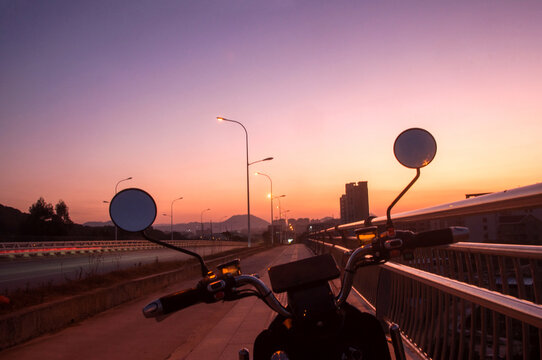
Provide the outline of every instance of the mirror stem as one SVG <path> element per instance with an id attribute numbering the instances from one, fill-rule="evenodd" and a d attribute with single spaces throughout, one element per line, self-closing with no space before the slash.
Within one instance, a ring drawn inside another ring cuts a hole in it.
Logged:
<path id="1" fill-rule="evenodd" d="M 201 265 L 202 276 L 206 278 L 209 274 L 209 270 L 205 264 L 203 258 L 197 253 L 178 247 L 161 241 L 150 238 L 145 232 L 146 231 L 142 231 L 141 233 L 145 239 L 151 242 L 165 247 L 171 249 L 179 251 L 197 258 L 199 261 Z"/>
<path id="2" fill-rule="evenodd" d="M 420 168 L 416 168 L 417 174 L 416 172 L 416 176 L 413 179 L 404 189 L 395 199 L 390 205 L 387 210 L 387 227 L 388 229 L 393 228 L 393 224 L 391 218 L 391 210 L 392 208 L 399 200 L 411 187 L 418 179 L 420 175 Z"/>

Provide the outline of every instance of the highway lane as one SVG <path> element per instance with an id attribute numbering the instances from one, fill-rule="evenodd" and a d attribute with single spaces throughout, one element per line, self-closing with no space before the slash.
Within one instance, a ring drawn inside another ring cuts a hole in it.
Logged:
<path id="1" fill-rule="evenodd" d="M 60 284 L 69 280 L 84 278 L 92 274 L 101 274 L 121 269 L 126 269 L 132 267 L 157 261 L 161 262 L 187 259 L 190 256 L 168 249 L 156 249 L 152 250 L 145 250 L 125 251 L 71 255 L 19 258 L 0 258 L 0 294 L 4 294 L 19 288 L 32 288 L 50 284 Z M 236 246 L 225 245 L 216 247 L 211 246 L 193 247 L 187 248 L 204 256 L 218 252 L 235 248 Z"/>
<path id="2" fill-rule="evenodd" d="M 265 304 L 255 297 L 246 298 L 233 302 L 210 304 L 199 304 L 171 315 L 162 322 L 146 319 L 141 315 L 141 310 L 144 305 L 156 298 L 167 293 L 194 286 L 199 278 L 194 278 L 159 292 L 114 308 L 54 334 L 49 334 L 13 348 L 0 352 L 0 359 L 71 359 L 203 359 L 237 359 L 237 349 L 250 346 L 257 335 L 271 320 L 274 314 Z M 257 273 L 264 275 L 269 266 L 303 258 L 311 254 L 303 245 L 293 245 L 274 248 L 254 255 L 243 260 L 241 265 L 243 273 Z M 268 277 L 262 275 L 262 280 L 268 283 Z"/>

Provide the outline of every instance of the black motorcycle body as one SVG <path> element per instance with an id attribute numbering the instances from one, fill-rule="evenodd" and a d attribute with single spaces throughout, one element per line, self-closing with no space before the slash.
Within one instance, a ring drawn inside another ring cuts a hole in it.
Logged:
<path id="1" fill-rule="evenodd" d="M 287 292 L 288 308 L 292 313 L 292 317 L 277 315 L 268 328 L 260 333 L 254 342 L 254 360 L 269 359 L 278 352 L 286 353 L 289 359 L 391 359 L 385 334 L 380 323 L 373 315 L 361 312 L 346 302 L 340 308 L 335 305 L 335 298 L 328 281 L 339 277 L 340 273 L 331 255 L 325 254 L 270 268 L 269 274 L 274 293 Z"/>

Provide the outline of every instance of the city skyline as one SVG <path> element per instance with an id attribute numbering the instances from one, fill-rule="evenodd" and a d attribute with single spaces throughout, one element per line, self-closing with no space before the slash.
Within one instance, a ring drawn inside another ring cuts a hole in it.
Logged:
<path id="1" fill-rule="evenodd" d="M 108 221 L 107 201 L 111 199 L 118 181 L 132 176 L 118 188 L 141 187 L 155 197 L 159 214 L 170 212 L 171 201 L 182 196 L 174 208 L 174 222 L 197 221 L 203 209 L 213 209 L 205 214 L 216 222 L 227 215 L 246 214 L 246 182 L 244 134 L 240 128 L 216 122 L 217 115 L 241 121 L 248 129 L 250 162 L 273 156 L 273 160 L 251 165 L 251 172 L 261 171 L 273 177 L 273 193 L 287 195 L 281 202 L 291 218 L 340 216 L 338 201 L 347 183 L 363 179 L 369 181 L 370 212 L 380 215 L 415 174 L 395 161 L 392 150 L 394 138 L 407 127 L 425 127 L 437 140 L 437 156 L 393 211 L 398 212 L 460 200 L 468 193 L 495 192 L 541 182 L 542 88 L 542 41 L 542 4 L 532 0 L 518 3 L 457 1 L 449 4 L 428 4 L 420 1 L 371 3 L 283 1 L 277 2 L 163 2 L 163 7 L 145 2 L 69 2 L 29 3 L 0 1 L 0 161 L 0 204 L 24 211 L 40 197 L 53 204 L 64 199 L 75 222 Z M 263 219 L 269 219 L 268 181 L 251 174 L 251 213 Z"/>

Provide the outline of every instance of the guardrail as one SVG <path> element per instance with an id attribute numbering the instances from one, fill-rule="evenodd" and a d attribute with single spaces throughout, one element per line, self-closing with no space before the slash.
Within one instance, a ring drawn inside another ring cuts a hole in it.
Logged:
<path id="1" fill-rule="evenodd" d="M 50 255 L 59 254 L 70 254 L 96 252 L 145 250 L 162 248 L 163 247 L 145 240 L 119 240 L 117 241 L 76 241 L 54 242 L 0 242 L 0 256 L 26 256 L 50 254 Z M 167 240 L 166 243 L 182 247 L 217 246 L 246 246 L 242 242 L 227 241 L 197 240 Z"/>
<path id="2" fill-rule="evenodd" d="M 377 317 L 398 323 L 407 337 L 432 359 L 542 359 L 542 256 L 542 246 L 514 245 L 479 243 L 458 243 L 453 245 L 415 250 L 413 260 L 389 262 L 383 265 L 363 268 L 358 271 L 353 285 L 376 309 Z M 542 183 L 414 211 L 391 215 L 396 227 L 417 230 L 427 230 L 450 225 L 464 225 L 464 218 L 473 215 L 528 208 L 542 207 Z M 338 226 L 315 232 L 310 235 L 309 245 L 316 253 L 331 252 L 340 266 L 344 266 L 350 249 L 360 245 L 354 234 L 354 230 L 370 225 L 384 228 L 387 217 L 378 217 L 368 221 L 362 221 Z"/>
<path id="3" fill-rule="evenodd" d="M 426 354 L 433 359 L 530 359 L 539 358 L 542 344 L 542 306 L 533 302 L 487 289 L 391 261 L 382 265 L 358 269 L 353 285 L 376 309 L 377 317 L 398 323 L 404 334 Z M 342 267 L 350 254 L 349 249 L 334 244 L 312 239 L 307 244 L 317 253 L 330 252 Z M 473 245 L 459 243 L 452 246 L 441 247 L 440 251 L 465 251 Z M 503 251 L 499 256 L 506 256 L 507 246 L 490 245 L 492 253 Z M 538 274 L 531 284 L 539 283 L 540 279 Z M 536 257 L 542 256 L 542 248 L 537 252 Z"/>

